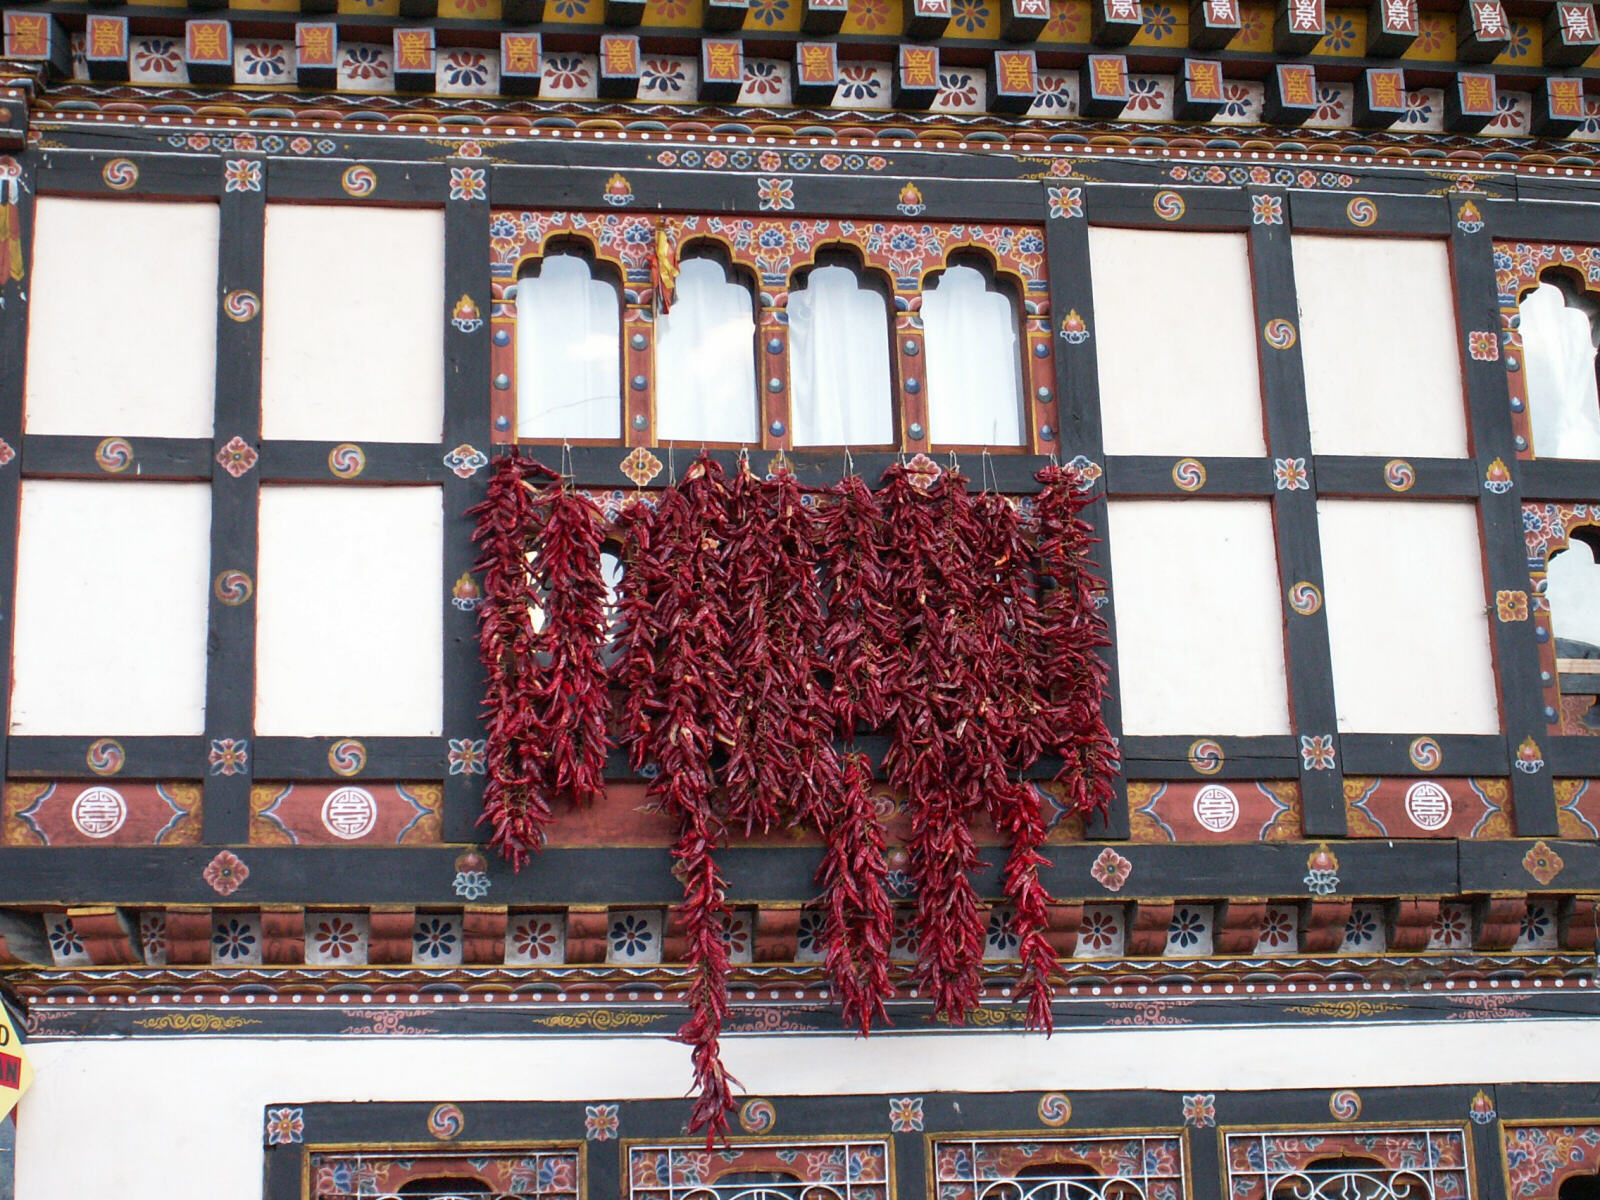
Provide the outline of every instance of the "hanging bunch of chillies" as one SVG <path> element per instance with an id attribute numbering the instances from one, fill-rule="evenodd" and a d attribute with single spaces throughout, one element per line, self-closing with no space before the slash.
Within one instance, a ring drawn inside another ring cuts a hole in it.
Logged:
<path id="1" fill-rule="evenodd" d="M 563 487 L 556 473 L 523 457 L 503 457 L 490 480 L 487 498 L 469 512 L 479 520 L 474 535 L 483 552 L 477 566 L 484 574 L 479 633 L 480 659 L 488 672 L 485 811 L 481 819 L 492 827 L 491 844 L 519 868 L 541 844 L 557 797 L 585 805 L 603 793 L 607 738 L 608 681 L 600 655 L 604 637 L 605 586 L 600 573 L 601 515 L 589 498 Z M 550 486 L 535 488 L 533 478 L 553 480 Z"/>
<path id="2" fill-rule="evenodd" d="M 893 607 L 903 632 L 890 662 L 891 743 L 883 762 L 890 781 L 905 792 L 912 817 L 907 849 L 917 902 L 918 960 L 914 978 L 932 996 L 937 1016 L 959 1024 L 978 1003 L 985 934 L 982 907 L 970 877 L 979 864 L 971 822 L 984 805 L 982 757 L 1003 754 L 1005 748 L 981 742 L 970 701 L 988 667 L 972 619 L 976 592 L 974 511 L 962 477 L 951 470 L 933 479 L 896 465 L 888 470 L 881 502 L 890 534 L 884 557 Z"/>
<path id="3" fill-rule="evenodd" d="M 828 614 L 821 648 L 831 681 L 829 698 L 839 739 L 851 747 L 858 731 L 873 731 L 884 725 L 889 716 L 888 662 L 900 641 L 900 628 L 891 601 L 885 562 L 887 527 L 876 497 L 859 476 L 849 475 L 829 491 L 820 518 Z M 822 891 L 822 936 L 829 972 L 846 1020 L 866 1035 L 874 1020 L 886 1021 L 885 1001 L 894 993 L 888 967 L 894 916 L 886 891 L 885 833 L 871 795 L 872 767 L 865 755 L 846 750 L 841 805 L 818 820 L 826 854 L 816 879 Z"/>
<path id="4" fill-rule="evenodd" d="M 647 791 L 655 804 L 678 823 L 673 856 L 685 892 L 681 915 L 693 973 L 686 1000 L 690 1015 L 677 1037 L 691 1047 L 696 1097 L 691 1114 L 690 1129 L 706 1131 L 708 1142 L 727 1133 L 732 1081 L 720 1060 L 719 1038 L 728 1010 L 727 908 L 724 882 L 713 855 L 726 836 L 726 812 L 719 798 L 716 763 L 719 750 L 734 743 L 738 722 L 732 704 L 735 617 L 730 610 L 727 549 L 729 496 L 721 466 L 702 454 L 679 485 L 663 493 L 655 509 L 637 502 L 625 512 L 622 611 L 626 626 L 621 679 L 629 688 L 624 718 L 634 769 L 651 776 Z"/>
<path id="5" fill-rule="evenodd" d="M 1090 567 L 1089 551 L 1094 542 L 1090 526 L 1079 515 L 1090 499 L 1078 472 L 1070 467 L 1049 466 L 1034 476 L 1044 486 L 1034 502 L 1038 521 L 1038 552 L 1042 570 L 1054 583 L 1044 594 L 1041 606 L 1040 675 L 1048 684 L 1038 726 L 1050 737 L 1046 750 L 1060 757 L 1062 766 L 1056 778 L 1064 787 L 1064 809 L 1074 813 L 1105 812 L 1114 794 L 1111 779 L 1120 768 L 1120 752 L 1103 719 L 1102 701 L 1109 669 L 1097 651 L 1111 644 L 1108 629 L 1099 607 L 1105 586 Z"/>

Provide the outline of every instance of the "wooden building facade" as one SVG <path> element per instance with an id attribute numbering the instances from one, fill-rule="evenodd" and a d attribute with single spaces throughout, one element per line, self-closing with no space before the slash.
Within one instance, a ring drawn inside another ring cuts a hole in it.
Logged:
<path id="1" fill-rule="evenodd" d="M 1600 864 L 1600 93 L 1600 19 L 1586 1 L 1218 0 L 210 0 L 142 5 L 46 0 L 5 6 L 0 78 L 0 824 L 0 980 L 37 1078 L 0 1135 L 0 1197 L 513 1197 L 658 1200 L 1592 1200 L 1600 1186 L 1600 1058 L 1595 983 Z M 841 1013 L 816 881 L 828 847 L 809 827 L 730 832 L 719 851 L 729 960 L 721 1055 L 740 1084 L 718 1145 L 691 1131 L 683 1027 L 697 976 L 674 820 L 657 808 L 657 765 L 614 745 L 591 803 L 554 806 L 542 849 L 513 871 L 481 823 L 494 746 L 479 632 L 489 587 L 473 511 L 514 451 L 550 467 L 604 522 L 604 583 L 617 587 L 627 514 L 703 474 L 793 480 L 819 510 L 847 477 L 1002 495 L 1025 524 L 1044 506 L 1039 474 L 1066 468 L 1094 539 L 1084 620 L 1105 624 L 1103 719 L 1120 757 L 1103 811 L 1075 812 L 1054 741 L 1020 773 L 1046 824 L 1042 937 L 1058 960 L 1051 1038 L 1024 1030 L 1022 929 L 1003 868 L 1008 836 L 975 819 L 982 942 L 974 1009 L 939 1014 L 918 942 L 919 801 L 893 780 L 893 737 L 862 732 L 889 916 L 887 1023 L 862 1040 Z"/>

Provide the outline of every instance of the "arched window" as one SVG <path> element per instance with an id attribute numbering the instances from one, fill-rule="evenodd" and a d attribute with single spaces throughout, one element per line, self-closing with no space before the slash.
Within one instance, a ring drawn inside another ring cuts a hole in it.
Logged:
<path id="1" fill-rule="evenodd" d="M 755 330 L 751 290 L 731 278 L 723 263 L 707 253 L 682 258 L 671 309 L 658 320 L 656 348 L 656 436 L 658 441 L 755 443 L 760 440 L 753 339 Z"/>
<path id="2" fill-rule="evenodd" d="M 1595 317 L 1600 305 L 1565 279 L 1550 276 L 1519 302 L 1519 324 L 1523 345 L 1534 453 L 1541 457 L 1600 460 L 1600 394 L 1597 390 L 1596 346 L 1600 336 Z"/>
<path id="3" fill-rule="evenodd" d="M 1338 1155 L 1311 1161 L 1300 1169 L 1287 1171 L 1278 1177 L 1272 1189 L 1272 1200 L 1434 1200 L 1434 1193 L 1428 1179 L 1417 1171 L 1385 1167 L 1377 1160 L 1358 1156 Z"/>
<path id="4" fill-rule="evenodd" d="M 820 1197 L 832 1197 L 837 1193 L 827 1185 L 803 1185 L 798 1175 L 784 1171 L 743 1170 L 724 1173 L 715 1179 L 715 1197 L 719 1200 L 799 1200 L 802 1195 L 809 1198 L 814 1194 Z"/>
<path id="5" fill-rule="evenodd" d="M 1561 694 L 1594 697 L 1594 702 L 1580 719 L 1590 728 L 1600 729 L 1600 651 L 1600 566 L 1600 528 L 1588 526 L 1570 530 L 1568 547 L 1549 556 L 1545 588 L 1550 614 Z"/>
<path id="6" fill-rule="evenodd" d="M 817 266 L 790 293 L 788 304 L 793 439 L 796 446 L 829 445 L 888 445 L 894 441 L 889 312 L 885 295 L 862 282 L 856 271 L 836 259 L 819 257 Z"/>
<path id="7" fill-rule="evenodd" d="M 584 255 L 555 248 L 523 270 L 517 285 L 517 436 L 530 439 L 616 439 L 621 437 L 620 336 L 618 293 L 614 284 L 597 276 Z"/>
<path id="8" fill-rule="evenodd" d="M 402 1186 L 397 1195 L 405 1200 L 486 1200 L 490 1193 L 490 1188 L 480 1180 L 468 1177 L 445 1176 L 415 1179 Z"/>
<path id="9" fill-rule="evenodd" d="M 977 266 L 952 261 L 933 288 L 924 290 L 921 310 L 924 329 L 929 439 L 939 445 L 973 446 L 984 445 L 1013 446 L 1022 444 L 1022 374 L 1017 309 L 1013 298 L 994 287 L 987 272 Z"/>

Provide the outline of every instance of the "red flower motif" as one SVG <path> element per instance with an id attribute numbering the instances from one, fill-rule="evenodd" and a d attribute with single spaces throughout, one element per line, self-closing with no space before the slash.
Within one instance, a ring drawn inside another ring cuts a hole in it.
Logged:
<path id="1" fill-rule="evenodd" d="M 230 851 L 222 850 L 214 857 L 204 870 L 203 879 L 221 896 L 229 896 L 238 890 L 248 878 L 249 870 L 243 861 Z"/>
<path id="2" fill-rule="evenodd" d="M 1101 853 L 1093 865 L 1091 871 L 1092 877 L 1109 891 L 1119 892 L 1131 875 L 1132 865 L 1130 861 L 1108 846 Z"/>

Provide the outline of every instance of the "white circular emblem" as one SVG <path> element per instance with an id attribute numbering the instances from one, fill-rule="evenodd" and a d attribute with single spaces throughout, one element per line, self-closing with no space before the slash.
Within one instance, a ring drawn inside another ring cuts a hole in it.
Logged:
<path id="1" fill-rule="evenodd" d="M 1209 784 L 1200 788 L 1195 795 L 1193 803 L 1194 815 L 1203 827 L 1214 832 L 1224 832 L 1232 829 L 1239 819 L 1240 807 L 1236 794 L 1228 787 L 1218 784 Z"/>
<path id="2" fill-rule="evenodd" d="M 103 786 L 91 786 L 80 792 L 72 804 L 71 819 L 77 830 L 86 836 L 97 839 L 108 837 L 118 831 L 124 824 L 127 816 L 127 806 L 121 794 L 114 789 Z"/>
<path id="3" fill-rule="evenodd" d="M 354 840 L 369 834 L 377 824 L 378 810 L 376 800 L 368 790 L 353 786 L 337 788 L 328 795 L 322 807 L 321 820 L 330 833 L 343 840 Z"/>
<path id="4" fill-rule="evenodd" d="M 1453 810 L 1452 800 L 1447 790 L 1439 783 L 1429 780 L 1414 782 L 1407 790 L 1404 803 L 1407 816 L 1417 828 L 1427 831 L 1439 830 L 1449 823 Z"/>

